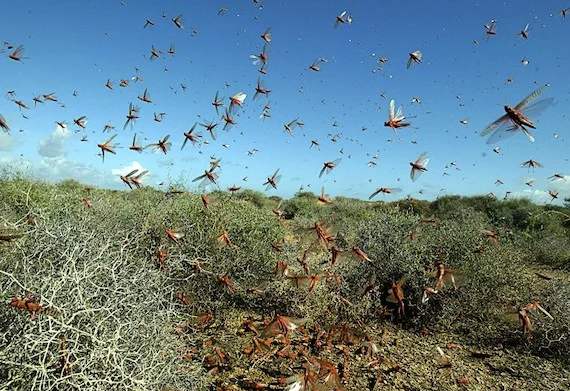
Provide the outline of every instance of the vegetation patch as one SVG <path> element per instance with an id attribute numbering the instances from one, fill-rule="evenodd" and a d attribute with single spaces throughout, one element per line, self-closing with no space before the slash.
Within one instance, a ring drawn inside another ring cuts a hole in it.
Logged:
<path id="1" fill-rule="evenodd" d="M 0 357 L 0 380 L 7 390 L 53 389 L 229 390 L 278 389 L 291 390 L 470 389 L 503 389 L 505 383 L 520 389 L 568 389 L 570 346 L 570 229 L 568 208 L 535 205 L 526 200 L 497 201 L 484 197 L 443 197 L 431 203 L 409 200 L 388 203 L 339 198 L 325 202 L 311 192 L 300 193 L 290 200 L 272 199 L 254 191 L 216 192 L 206 195 L 183 191 L 162 192 L 147 187 L 125 192 L 89 188 L 71 180 L 54 185 L 5 173 L 0 180 Z"/>

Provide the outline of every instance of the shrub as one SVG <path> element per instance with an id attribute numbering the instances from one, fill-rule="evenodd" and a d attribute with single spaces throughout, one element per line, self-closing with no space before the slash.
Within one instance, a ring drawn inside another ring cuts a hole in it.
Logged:
<path id="1" fill-rule="evenodd" d="M 200 368 L 180 372 L 182 358 L 176 349 L 183 347 L 172 331 L 172 325 L 178 314 L 173 298 L 179 283 L 164 277 L 145 252 L 145 236 L 142 227 L 147 206 L 126 201 L 108 192 L 91 192 L 92 208 L 82 206 L 78 187 L 59 187 L 33 184 L 32 189 L 41 186 L 42 192 L 30 192 L 26 206 L 37 222 L 28 228 L 26 236 L 12 247 L 0 248 L 0 287 L 2 296 L 8 298 L 15 294 L 21 298 L 28 292 L 46 309 L 32 321 L 29 312 L 9 306 L 0 306 L 0 339 L 2 343 L 0 377 L 9 389 L 77 388 L 82 389 L 156 389 L 164 385 L 199 388 L 205 386 Z M 8 208 L 5 197 L 1 209 Z"/>

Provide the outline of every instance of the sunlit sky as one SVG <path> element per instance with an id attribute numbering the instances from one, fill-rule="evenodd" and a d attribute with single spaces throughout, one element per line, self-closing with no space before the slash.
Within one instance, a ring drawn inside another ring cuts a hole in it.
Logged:
<path id="1" fill-rule="evenodd" d="M 330 196 L 346 196 L 366 199 L 379 187 L 401 188 L 397 195 L 379 195 L 374 199 L 389 200 L 408 196 L 430 200 L 444 194 L 468 195 L 493 193 L 498 197 L 528 196 L 540 203 L 551 201 L 548 190 L 559 192 L 558 203 L 570 195 L 568 132 L 570 128 L 570 9 L 566 18 L 560 14 L 570 1 L 397 1 L 229 1 L 68 1 L 44 2 L 20 0 L 3 7 L 0 112 L 11 130 L 9 134 L 0 131 L 0 165 L 24 168 L 30 174 L 51 181 L 72 178 L 91 185 L 126 190 L 119 177 L 135 168 L 149 171 L 144 185 L 167 187 L 171 182 L 202 193 L 215 187 L 200 188 L 193 180 L 209 168 L 210 158 L 221 159 L 218 184 L 222 190 L 234 185 L 264 191 L 263 183 L 279 168 L 282 176 L 277 188 L 265 193 L 289 198 L 301 188 L 320 194 L 322 186 Z M 528 115 L 537 127 L 533 144 L 520 132 L 491 146 L 478 133 L 505 113 L 503 105 L 514 106 L 545 83 L 551 86 L 536 100 L 555 99 L 540 115 Z M 226 108 L 230 97 L 242 91 L 248 96 L 233 117 L 237 123 L 226 132 L 212 102 L 217 90 Z M 219 122 L 216 141 L 199 125 L 195 130 L 203 134 L 201 146 L 181 146 L 185 135 L 195 122 Z M 412 127 L 398 129 L 398 136 L 385 123 L 391 98 L 400 106 Z M 170 135 L 172 148 L 166 155 L 149 147 L 141 154 L 128 149 L 136 132 L 144 146 Z M 409 164 L 425 151 L 430 158 L 428 171 L 412 182 Z M 103 163 L 98 145 L 116 133 L 117 155 L 107 154 Z M 140 107 L 139 120 L 123 129 L 130 103 Z M 265 75 L 251 56 L 261 54 L 265 43 L 268 58 Z M 319 178 L 322 163 L 342 158 L 336 168 Z M 422 51 L 422 63 L 406 67 L 410 52 Z M 271 93 L 253 100 L 258 78 Z M 287 134 L 283 126 L 295 119 L 305 124 Z M 20 44 L 24 49 L 21 62 L 8 58 Z M 544 165 L 535 169 L 521 168 L 522 162 L 532 159 Z M 83 131 L 73 121 L 83 115 L 88 119 Z M 260 36 L 270 27 L 271 42 L 266 44 Z M 138 99 L 147 88 L 152 104 Z M 58 102 L 46 101 L 41 95 L 53 93 Z M 345 10 L 344 22 L 335 27 L 335 19 Z M 518 35 L 528 23 L 528 40 Z M 161 122 L 154 121 L 154 113 L 166 113 Z M 320 72 L 308 69 L 317 58 Z M 562 179 L 547 179 L 556 173 L 569 175 Z M 488 36 L 486 25 L 493 24 L 494 35 Z M 183 29 L 172 22 L 180 14 Z M 270 117 L 260 118 L 267 103 Z M 153 45 L 160 56 L 150 60 Z M 129 87 L 119 87 L 121 79 L 130 81 Z M 20 108 L 14 101 L 21 101 L 30 109 Z M 116 129 L 104 132 L 105 125 L 112 125 Z M 68 123 L 64 130 L 55 121 Z M 110 78 L 113 90 L 105 86 Z M 315 139 L 321 147 L 310 146 Z M 524 183 L 534 179 L 532 188 Z"/>

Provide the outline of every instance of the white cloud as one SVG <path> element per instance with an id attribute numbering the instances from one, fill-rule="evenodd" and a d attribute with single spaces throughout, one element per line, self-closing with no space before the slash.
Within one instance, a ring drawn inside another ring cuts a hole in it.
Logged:
<path id="1" fill-rule="evenodd" d="M 134 170 L 138 169 L 140 173 L 146 169 L 137 161 L 133 161 L 130 165 L 124 166 L 125 167 L 111 169 L 111 173 L 115 176 L 125 175 Z"/>
<path id="2" fill-rule="evenodd" d="M 530 199 L 533 203 L 539 204 L 550 203 L 551 197 L 548 192 L 543 190 L 537 189 L 526 189 L 522 191 L 514 192 L 510 193 L 508 198 L 526 198 Z"/>
<path id="3" fill-rule="evenodd" d="M 552 181 L 550 181 L 547 185 L 548 188 L 559 192 L 563 195 L 567 197 L 570 195 L 570 176 L 565 176 L 564 178 L 560 179 L 556 179 Z"/>
<path id="4" fill-rule="evenodd" d="M 91 165 L 66 159 L 62 157 L 44 157 L 39 163 L 33 165 L 33 171 L 39 176 L 49 181 L 60 181 L 72 178 L 83 183 L 103 187 L 115 187 L 113 179 L 109 174 L 103 172 Z"/>
<path id="5" fill-rule="evenodd" d="M 67 126 L 63 127 L 57 125 L 56 129 L 51 133 L 49 138 L 40 140 L 38 152 L 41 156 L 49 158 L 53 158 L 67 155 L 66 154 L 65 141 L 72 136 L 72 132 L 68 128 Z"/>
<path id="6" fill-rule="evenodd" d="M 12 136 L 0 130 L 0 151 L 9 151 L 13 149 L 15 147 L 16 143 L 16 139 Z"/>
<path id="7" fill-rule="evenodd" d="M 527 187 L 526 189 L 519 191 L 513 191 L 509 196 L 509 198 L 527 198 L 537 204 L 550 204 L 561 205 L 564 203 L 564 199 L 570 197 L 570 176 L 565 176 L 564 178 L 552 180 L 546 179 L 536 180 L 533 185 L 533 187 Z M 554 199 L 550 196 L 549 189 L 558 193 L 558 198 Z M 524 178 L 523 183 L 536 179 L 531 177 Z"/>
<path id="8" fill-rule="evenodd" d="M 550 194 L 548 190 L 532 189 L 526 189 L 522 191 L 514 192 L 509 194 L 508 198 L 525 198 L 529 199 L 533 202 L 540 205 L 545 204 L 550 204 L 561 205 L 564 203 L 564 199 L 569 197 L 568 191 L 564 192 L 559 190 L 556 190 L 559 194 L 557 199 L 553 199 Z M 550 190 L 555 190 L 551 185 Z"/>
<path id="9" fill-rule="evenodd" d="M 146 170 L 138 161 L 134 161 L 129 165 L 123 167 L 111 169 L 111 173 L 113 174 L 115 182 L 120 182 L 119 176 L 127 174 L 136 169 L 139 171 L 134 175 L 135 177 L 137 173 L 141 173 Z M 151 173 L 150 172 L 141 178 L 143 183 L 151 177 Z"/>
<path id="10" fill-rule="evenodd" d="M 32 166 L 31 162 L 23 159 L 12 156 L 0 156 L 0 168 L 5 169 L 12 172 L 21 172 L 25 174 L 29 173 Z"/>
<path id="11" fill-rule="evenodd" d="M 62 157 L 45 157 L 38 161 L 30 161 L 10 156 L 0 157 L 0 170 L 6 170 L 9 172 L 19 172 L 31 178 L 40 178 L 48 182 L 57 182 L 72 178 L 87 185 L 91 185 L 103 188 L 119 188 L 115 178 L 107 172 L 103 172 L 92 165 L 88 165 L 84 163 L 68 160 Z"/>

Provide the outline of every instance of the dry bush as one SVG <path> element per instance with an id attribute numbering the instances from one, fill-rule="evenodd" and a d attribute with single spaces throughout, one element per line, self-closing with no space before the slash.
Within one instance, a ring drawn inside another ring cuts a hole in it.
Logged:
<path id="1" fill-rule="evenodd" d="M 16 293 L 20 298 L 29 292 L 45 309 L 33 318 L 25 310 L 4 305 L 0 306 L 0 378 L 7 389 L 157 389 L 168 384 L 173 387 L 206 388 L 201 367 L 185 367 L 177 348 L 183 348 L 173 332 L 172 324 L 179 316 L 173 296 L 177 289 L 177 282 L 166 278 L 144 251 L 145 233 L 141 226 L 146 205 L 125 201 L 115 194 L 97 191 L 85 195 L 85 190 L 52 186 L 34 182 L 20 181 L 1 188 L 1 211 L 12 210 L 12 205 L 18 205 L 18 214 L 34 218 L 35 225 L 18 224 L 28 233 L 12 246 L 0 248 L 0 290 L 2 297 L 9 299 Z M 83 206 L 80 199 L 88 195 L 92 202 L 92 208 Z"/>
<path id="2" fill-rule="evenodd" d="M 192 195 L 182 195 L 169 201 L 171 205 L 165 209 L 167 212 L 156 217 L 150 231 L 149 252 L 153 254 L 161 247 L 169 249 L 164 275 L 181 282 L 181 289 L 189 295 L 197 312 L 215 310 L 222 313 L 229 306 L 239 305 L 248 306 L 243 301 L 246 296 L 247 288 L 263 286 L 272 276 L 276 260 L 276 255 L 270 244 L 282 241 L 284 234 L 283 228 L 269 209 L 260 211 L 255 204 L 237 198 L 229 198 L 215 203 L 208 209 L 204 209 L 198 196 Z M 174 228 L 185 235 L 175 243 L 165 240 L 164 226 Z M 236 292 L 231 292 L 218 280 L 219 275 L 229 278 Z M 231 244 L 227 246 L 216 239 L 226 231 Z"/>

